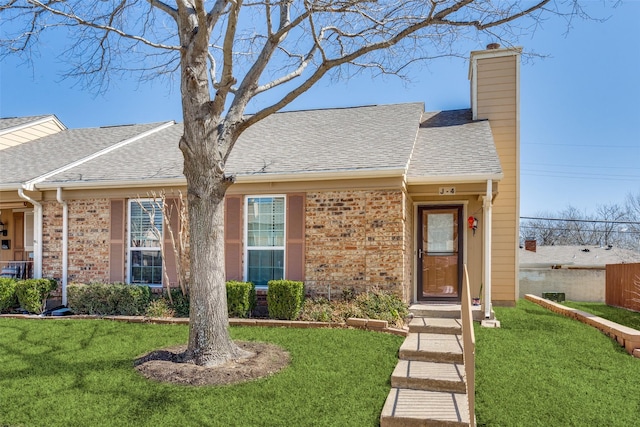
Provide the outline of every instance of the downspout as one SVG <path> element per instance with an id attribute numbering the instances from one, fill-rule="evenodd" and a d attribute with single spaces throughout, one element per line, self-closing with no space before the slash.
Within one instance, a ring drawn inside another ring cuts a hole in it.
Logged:
<path id="1" fill-rule="evenodd" d="M 42 278 L 42 255 L 43 251 L 42 244 L 42 234 L 43 218 L 42 205 L 38 202 L 24 194 L 24 188 L 18 188 L 18 196 L 30 203 L 34 206 L 34 269 L 33 273 L 35 278 Z"/>
<path id="2" fill-rule="evenodd" d="M 491 300 L 491 288 L 492 258 L 491 254 L 492 250 L 492 181 L 490 178 L 487 183 L 486 195 L 484 199 L 483 208 L 484 230 L 484 279 L 484 316 L 486 320 L 491 318 L 492 305 Z"/>
<path id="3" fill-rule="evenodd" d="M 63 205 L 62 244 L 62 305 L 67 306 L 67 294 L 68 272 L 68 205 L 66 201 L 62 199 L 62 187 L 57 188 L 56 198 L 59 203 Z"/>

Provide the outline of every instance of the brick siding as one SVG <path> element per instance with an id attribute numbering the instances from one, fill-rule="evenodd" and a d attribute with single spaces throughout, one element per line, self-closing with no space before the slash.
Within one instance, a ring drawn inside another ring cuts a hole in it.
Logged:
<path id="1" fill-rule="evenodd" d="M 104 282 L 108 280 L 109 274 L 109 230 L 110 226 L 109 203 L 108 199 L 99 198 L 83 200 L 68 200 L 69 223 L 68 262 L 68 282 Z M 44 202 L 43 207 L 43 276 L 60 279 L 62 267 L 62 205 L 56 202 Z"/>
<path id="2" fill-rule="evenodd" d="M 406 243 L 404 210 L 405 196 L 401 191 L 342 191 L 338 192 L 307 192 L 306 203 L 306 262 L 305 281 L 308 293 L 325 296 L 331 291 L 332 298 L 340 296 L 343 290 L 353 289 L 358 293 L 376 288 L 391 291 L 407 299 L 409 296 L 406 291 L 410 285 L 405 266 Z"/>

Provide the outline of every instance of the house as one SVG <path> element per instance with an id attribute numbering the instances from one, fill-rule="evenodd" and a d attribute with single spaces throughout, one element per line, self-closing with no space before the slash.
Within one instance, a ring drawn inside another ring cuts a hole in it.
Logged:
<path id="1" fill-rule="evenodd" d="M 605 302 L 606 292 L 606 265 L 640 263 L 640 253 L 635 251 L 612 246 L 574 245 L 537 246 L 535 240 L 528 240 L 520 250 L 519 263 L 520 295 L 522 299 L 527 294 L 541 296 L 545 292 L 558 292 L 565 293 L 566 299 L 574 301 L 595 302 Z"/>
<path id="2" fill-rule="evenodd" d="M 309 293 L 324 295 L 350 289 L 359 292 L 375 288 L 392 290 L 408 301 L 459 301 L 464 263 L 468 266 L 472 294 L 477 295 L 482 287 L 486 303 L 513 305 L 518 296 L 519 137 L 519 77 L 520 49 L 498 48 L 470 53 L 471 109 L 425 113 L 423 103 L 415 103 L 276 113 L 246 131 L 237 143 L 225 169 L 236 176 L 236 182 L 228 189 L 225 207 L 225 248 L 227 279 L 251 280 L 260 286 L 272 277 L 303 280 Z M 121 281 L 161 286 L 163 262 L 173 283 L 176 278 L 173 251 L 161 256 L 160 243 L 172 244 L 166 235 L 159 237 L 151 223 L 162 229 L 162 218 L 144 211 L 153 205 L 149 195 L 162 189 L 173 196 L 186 187 L 178 143 L 183 126 L 173 122 L 86 129 L 66 129 L 54 116 L 0 120 L 0 137 L 8 140 L 44 123 L 59 125 L 48 135 L 36 135 L 0 152 L 0 210 L 10 248 L 0 250 L 1 261 L 33 261 L 34 275 L 60 278 L 62 282 Z M 489 313 L 491 304 L 485 304 L 485 313 Z"/>

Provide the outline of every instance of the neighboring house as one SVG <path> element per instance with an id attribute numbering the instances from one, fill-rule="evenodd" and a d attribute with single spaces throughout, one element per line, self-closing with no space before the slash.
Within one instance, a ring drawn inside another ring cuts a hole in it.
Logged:
<path id="1" fill-rule="evenodd" d="M 570 246 L 537 246 L 535 241 L 527 241 L 524 246 L 520 248 L 520 298 L 530 293 L 541 297 L 543 292 L 564 292 L 567 300 L 591 302 L 605 302 L 606 276 L 605 265 L 610 264 L 640 263 L 640 252 L 610 246 L 604 247 L 584 245 Z"/>
<path id="2" fill-rule="evenodd" d="M 519 49 L 495 49 L 470 53 L 471 110 L 428 112 L 418 103 L 276 113 L 247 130 L 237 143 L 225 169 L 237 177 L 226 196 L 225 241 L 227 278 L 253 281 L 260 286 L 271 278 L 303 279 L 309 292 L 324 295 L 352 288 L 358 292 L 376 288 L 394 291 L 408 301 L 459 301 L 463 263 L 468 266 L 472 293 L 477 296 L 483 283 L 484 301 L 511 306 L 518 296 L 519 136 Z M 160 256 L 160 237 L 170 246 L 168 236 L 157 237 L 143 206 L 150 207 L 149 193 L 163 189 L 172 198 L 186 188 L 178 142 L 182 132 L 182 124 L 162 123 L 87 129 L 67 129 L 0 151 L 0 212 L 12 237 L 11 250 L 0 251 L 2 261 L 27 259 L 33 253 L 34 275 L 58 277 L 65 282 L 116 281 L 161 285 L 163 261 L 173 283 L 176 279 L 173 251 Z M 162 220 L 158 215 L 153 220 L 161 230 Z"/>

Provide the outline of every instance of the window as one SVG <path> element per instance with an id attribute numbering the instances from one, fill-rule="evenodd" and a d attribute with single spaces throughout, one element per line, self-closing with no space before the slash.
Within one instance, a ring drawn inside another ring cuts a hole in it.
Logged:
<path id="1" fill-rule="evenodd" d="M 161 244 L 163 224 L 162 210 L 159 203 L 152 200 L 129 200 L 129 284 L 162 285 L 162 263 Z"/>
<path id="2" fill-rule="evenodd" d="M 252 282 L 257 286 L 266 286 L 269 280 L 275 280 L 284 278 L 285 240 L 285 196 L 270 196 L 268 197 L 247 197 L 246 226 L 246 275 L 246 280 Z"/>

